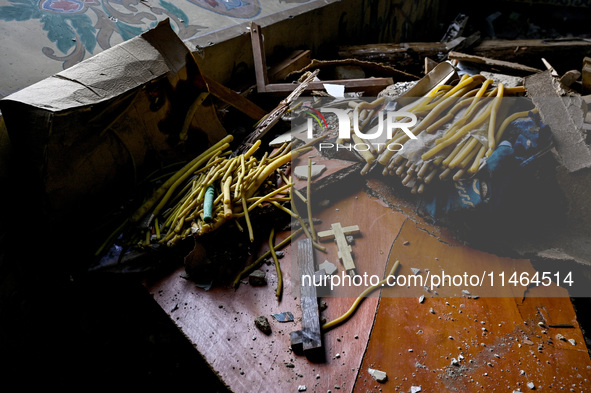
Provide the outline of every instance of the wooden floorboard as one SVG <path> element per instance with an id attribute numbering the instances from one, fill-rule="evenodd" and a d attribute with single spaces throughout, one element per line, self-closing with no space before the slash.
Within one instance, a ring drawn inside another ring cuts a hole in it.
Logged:
<path id="1" fill-rule="evenodd" d="M 184 272 L 180 269 L 148 288 L 158 303 L 168 314 L 225 383 L 235 392 L 262 392 L 297 391 L 298 386 L 305 385 L 308 391 L 319 392 L 334 391 L 351 392 L 367 345 L 378 301 L 377 296 L 367 298 L 348 322 L 323 334 L 326 361 L 322 363 L 313 363 L 304 356 L 296 356 L 289 348 L 290 331 L 299 330 L 301 314 L 300 302 L 292 286 L 291 245 L 285 249 L 285 257 L 281 259 L 285 295 L 279 304 L 275 297 L 276 276 L 274 266 L 262 265 L 267 272 L 268 284 L 265 288 L 240 285 L 238 289 L 214 288 L 206 292 L 180 276 Z M 356 224 L 360 226 L 361 235 L 352 246 L 354 257 L 361 270 L 383 276 L 389 250 L 406 217 L 362 190 L 340 200 L 336 199 L 318 215 L 322 222 L 317 230 L 330 228 L 330 223 L 339 221 L 345 225 Z M 324 298 L 329 307 L 321 314 L 329 321 L 347 311 L 361 289 L 354 287 L 334 289 L 333 296 Z M 274 332 L 267 337 L 255 328 L 253 321 L 259 315 L 267 316 Z M 336 264 L 336 244 L 327 242 L 327 254 L 316 252 L 317 264 L 327 259 Z M 295 315 L 295 322 L 280 323 L 272 319 L 271 314 L 290 310 Z M 364 214 L 358 212 L 360 204 Z"/>
<path id="2" fill-rule="evenodd" d="M 577 391 L 590 391 L 591 362 L 568 294 L 565 288 L 554 287 L 530 289 L 526 292 L 515 290 L 513 296 L 487 297 L 498 293 L 472 289 L 470 296 L 457 288 L 458 293 L 447 296 L 436 296 L 423 290 L 426 297 L 422 303 L 415 297 L 398 297 L 401 288 L 389 288 L 383 291 L 367 351 L 355 387 L 355 392 L 370 392 L 387 387 L 373 380 L 367 371 L 370 367 L 384 371 L 388 374 L 387 391 L 409 392 L 412 387 L 421 387 L 423 391 L 457 391 L 461 392 L 530 390 L 526 384 L 533 383 L 538 391 L 569 391 L 572 387 Z M 421 268 L 423 276 L 428 268 L 433 273 L 446 268 L 449 273 L 485 269 L 499 271 L 512 268 L 527 269 L 529 261 L 516 261 L 471 249 L 462 245 L 443 242 L 413 222 L 407 221 L 394 245 L 390 259 L 399 258 L 401 262 L 400 274 L 408 274 L 411 267 Z M 574 339 L 577 345 L 555 338 L 560 333 L 567 339 Z M 569 324 L 572 328 L 553 328 L 548 326 Z M 539 326 L 542 321 L 547 328 Z"/>
<path id="3" fill-rule="evenodd" d="M 182 277 L 182 268 L 148 287 L 155 299 L 225 384 L 234 392 L 295 392 L 303 384 L 308 392 L 396 392 L 409 392 L 414 385 L 424 392 L 456 391 L 460 392 L 529 390 L 527 383 L 532 382 L 538 391 L 570 391 L 591 391 L 591 362 L 572 304 L 565 290 L 557 287 L 535 289 L 483 287 L 469 289 L 469 295 L 457 286 L 435 288 L 428 293 L 423 286 L 385 288 L 366 298 L 348 321 L 323 333 L 325 361 L 314 362 L 293 353 L 290 348 L 290 332 L 301 329 L 298 269 L 292 261 L 292 247 L 288 246 L 281 261 L 283 276 L 284 294 L 280 303 L 275 296 L 277 278 L 273 264 L 263 265 L 269 285 L 257 288 L 243 283 L 237 289 L 217 287 L 204 291 Z M 347 183 L 337 191 L 312 197 L 314 204 L 321 203 L 312 215 L 321 220 L 314 227 L 319 231 L 330 229 L 332 223 L 339 222 L 343 226 L 358 225 L 361 230 L 351 246 L 358 273 L 382 277 L 397 258 L 401 264 L 396 274 L 409 276 L 415 267 L 420 269 L 420 275 L 445 271 L 453 275 L 468 272 L 534 271 L 528 261 L 502 257 L 470 248 L 458 242 L 444 229 L 430 225 L 414 213 L 413 206 L 387 192 L 388 186 L 376 179 L 369 179 L 363 188 Z M 363 288 L 340 286 L 322 298 L 328 306 L 320 315 L 330 321 L 346 312 Z M 327 254 L 316 251 L 316 263 L 320 264 L 326 259 L 343 269 L 338 260 L 336 243 L 326 241 Z M 268 336 L 257 330 L 253 320 L 260 315 L 267 316 L 274 332 Z M 388 382 L 378 383 L 368 374 L 368 367 L 387 372 Z M 291 311 L 295 317 L 295 322 L 279 323 L 270 314 Z M 538 322 L 550 325 L 568 325 L 572 327 L 542 329 Z M 575 345 L 557 338 L 557 333 L 575 341 Z M 276 242 L 287 236 L 289 232 L 280 232 Z M 330 167 L 324 177 L 339 169 Z M 298 180 L 298 188 L 305 190 L 303 181 Z M 264 239 L 261 254 L 268 248 Z M 426 296 L 423 302 L 418 301 L 421 294 Z M 299 164 L 307 163 L 306 156 Z"/>

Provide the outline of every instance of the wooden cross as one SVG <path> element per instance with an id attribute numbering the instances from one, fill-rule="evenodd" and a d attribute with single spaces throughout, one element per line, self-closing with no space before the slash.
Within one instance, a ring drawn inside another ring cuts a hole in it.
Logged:
<path id="1" fill-rule="evenodd" d="M 358 234 L 360 230 L 357 225 L 342 227 L 340 223 L 333 223 L 331 226 L 331 230 L 322 231 L 317 233 L 319 240 L 323 241 L 334 238 L 338 248 L 338 256 L 349 275 L 355 275 L 355 264 L 352 257 L 352 251 L 351 247 L 348 243 L 346 237 L 348 235 Z"/>

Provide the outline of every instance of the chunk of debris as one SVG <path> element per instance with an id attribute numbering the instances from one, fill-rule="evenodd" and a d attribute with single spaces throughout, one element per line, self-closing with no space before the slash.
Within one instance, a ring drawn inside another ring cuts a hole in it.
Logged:
<path id="1" fill-rule="evenodd" d="M 411 386 L 410 393 L 417 393 L 422 391 L 422 387 L 420 386 Z"/>
<path id="2" fill-rule="evenodd" d="M 371 376 L 378 382 L 383 383 L 387 381 L 387 376 L 386 372 L 380 370 L 369 368 L 368 367 L 368 371 Z"/>
<path id="3" fill-rule="evenodd" d="M 287 143 L 291 141 L 292 140 L 292 136 L 291 131 L 290 131 L 276 137 L 272 140 L 269 142 L 269 146 L 274 147 L 278 147 L 282 145 L 283 143 Z"/>
<path id="4" fill-rule="evenodd" d="M 569 97 L 567 101 L 560 99 L 565 97 L 561 96 L 554 86 L 554 79 L 548 70 L 541 73 L 527 77 L 525 80 L 525 85 L 528 94 L 539 111 L 542 121 L 551 127 L 556 150 L 561 159 L 563 164 L 569 172 L 573 172 L 583 168 L 587 168 L 591 167 L 591 151 L 585 142 L 585 138 L 583 134 L 576 124 L 566 105 L 576 97 Z"/>
<path id="5" fill-rule="evenodd" d="M 567 341 L 566 340 L 566 339 L 562 334 L 558 333 L 559 334 L 555 334 L 557 335 L 555 336 L 557 340 Z"/>
<path id="6" fill-rule="evenodd" d="M 419 300 L 419 303 L 423 303 L 425 299 L 425 296 L 423 295 L 421 295 L 418 300 Z"/>
<path id="7" fill-rule="evenodd" d="M 483 71 L 479 73 L 487 79 L 492 79 L 497 86 L 500 82 L 506 87 L 514 87 L 523 85 L 523 78 L 521 77 L 514 76 L 503 74 L 487 72 L 488 71 Z"/>
<path id="8" fill-rule="evenodd" d="M 338 269 L 336 265 L 327 260 L 326 260 L 317 267 L 320 269 L 324 269 L 324 270 L 327 275 L 331 275 L 335 273 L 337 270 Z"/>
<path id="9" fill-rule="evenodd" d="M 308 165 L 300 165 L 302 166 L 297 166 L 294 170 L 294 174 L 300 179 L 308 180 L 308 170 L 309 169 Z M 326 166 L 324 165 L 313 164 L 312 166 L 311 164 L 311 179 L 313 179 L 321 174 L 326 168 Z"/>
<path id="10" fill-rule="evenodd" d="M 279 322 L 292 322 L 294 321 L 294 317 L 292 313 L 290 312 L 284 312 L 280 313 L 272 314 L 272 317 L 278 321 Z"/>
<path id="11" fill-rule="evenodd" d="M 421 271 L 421 269 L 417 268 L 411 268 L 411 270 L 414 275 L 418 275 Z"/>
<path id="12" fill-rule="evenodd" d="M 576 341 L 575 340 L 571 338 L 572 339 L 568 339 L 568 342 L 574 346 L 576 345 Z"/>
<path id="13" fill-rule="evenodd" d="M 389 86 L 384 89 L 378 94 L 378 99 L 379 97 L 394 98 L 398 98 L 409 90 L 417 84 L 417 81 L 411 81 L 407 82 L 397 82 Z"/>
<path id="14" fill-rule="evenodd" d="M 528 388 L 532 390 L 535 390 L 535 384 L 532 382 L 528 382 L 527 385 Z"/>
<path id="15" fill-rule="evenodd" d="M 252 272 L 249 276 L 249 284 L 253 286 L 265 286 L 267 283 L 266 277 L 266 273 L 263 271 L 259 269 L 257 269 Z"/>
<path id="16" fill-rule="evenodd" d="M 567 87 L 569 87 L 575 83 L 581 76 L 581 72 L 577 70 L 569 70 L 559 78 L 560 83 Z"/>
<path id="17" fill-rule="evenodd" d="M 405 241 L 404 240 L 403 245 L 406 246 L 410 245 L 410 242 L 409 241 Z"/>
<path id="18" fill-rule="evenodd" d="M 307 389 L 305 385 L 299 385 L 298 387 L 298 391 L 301 392 L 306 391 Z"/>
<path id="19" fill-rule="evenodd" d="M 314 285 L 320 287 L 324 285 L 325 282 L 326 284 L 326 277 L 325 279 L 326 273 L 322 268 L 321 270 L 314 272 L 314 278 L 313 276 Z"/>
<path id="20" fill-rule="evenodd" d="M 265 316 L 260 316 L 256 318 L 254 322 L 256 327 L 262 332 L 267 335 L 271 335 L 271 327 L 268 320 Z"/>

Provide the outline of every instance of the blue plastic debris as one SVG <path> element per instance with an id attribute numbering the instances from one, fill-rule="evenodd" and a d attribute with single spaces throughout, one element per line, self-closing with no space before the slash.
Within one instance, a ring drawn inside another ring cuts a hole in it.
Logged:
<path id="1" fill-rule="evenodd" d="M 290 312 L 281 312 L 283 313 L 272 314 L 272 318 L 273 317 L 279 322 L 292 322 L 294 321 L 294 317 L 292 313 Z"/>

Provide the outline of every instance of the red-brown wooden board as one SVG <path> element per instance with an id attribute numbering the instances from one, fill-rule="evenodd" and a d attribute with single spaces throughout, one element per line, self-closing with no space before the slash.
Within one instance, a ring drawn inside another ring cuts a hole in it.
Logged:
<path id="1" fill-rule="evenodd" d="M 526 298 L 523 290 L 514 290 L 514 296 L 491 297 L 475 288 L 470 295 L 462 293 L 446 297 L 438 296 L 422 291 L 427 296 L 421 304 L 417 297 L 396 297 L 397 288 L 384 290 L 379 305 L 369 344 L 354 391 L 366 392 L 379 390 L 408 392 L 413 387 L 421 387 L 422 392 L 456 391 L 460 392 L 529 391 L 527 384 L 531 382 L 537 391 L 591 391 L 591 361 L 567 291 L 563 287 L 529 287 Z M 410 267 L 417 267 L 435 272 L 442 267 L 456 272 L 473 269 L 475 265 L 480 269 L 495 269 L 495 273 L 512 267 L 527 268 L 529 261 L 514 261 L 468 248 L 457 243 L 449 243 L 429 234 L 426 225 L 407 221 L 394 245 L 390 259 L 399 258 L 401 262 L 400 274 L 410 274 Z M 367 371 L 369 367 L 385 371 L 390 379 L 383 385 L 374 381 Z M 576 344 L 555 338 L 560 333 L 567 339 L 574 339 Z M 550 325 L 572 324 L 572 328 L 552 328 Z M 458 361 L 454 366 L 452 358 Z"/>
<path id="2" fill-rule="evenodd" d="M 376 309 L 378 297 L 366 298 L 349 322 L 323 334 L 326 357 L 325 363 L 312 363 L 306 357 L 293 354 L 289 347 L 289 333 L 300 328 L 300 302 L 292 286 L 291 246 L 284 249 L 285 255 L 281 260 L 285 296 L 279 304 L 275 297 L 276 277 L 274 265 L 262 265 L 267 272 L 268 285 L 264 287 L 253 287 L 242 283 L 237 290 L 217 287 L 207 291 L 195 287 L 193 283 L 182 278 L 183 270 L 179 269 L 148 288 L 158 303 L 172 319 L 224 382 L 235 392 L 296 392 L 299 385 L 305 385 L 308 391 L 318 392 L 335 391 L 337 385 L 344 392 L 352 390 L 367 344 Z M 406 217 L 362 190 L 342 200 L 332 201 L 330 206 L 316 216 L 322 220 L 318 230 L 329 228 L 331 222 L 353 223 L 360 226 L 362 236 L 357 238 L 352 248 L 359 268 L 383 276 L 389 250 Z M 360 290 L 349 288 L 352 297 L 332 297 L 324 299 L 329 306 L 321 315 L 330 320 L 347 311 Z M 268 337 L 255 328 L 254 319 L 261 314 L 267 316 L 274 332 Z M 316 260 L 319 264 L 326 258 L 337 264 L 336 245 L 326 242 L 327 254 L 317 252 Z M 271 314 L 290 310 L 295 315 L 295 322 L 279 323 L 272 318 Z M 363 206 L 364 214 L 357 214 L 358 206 Z"/>

